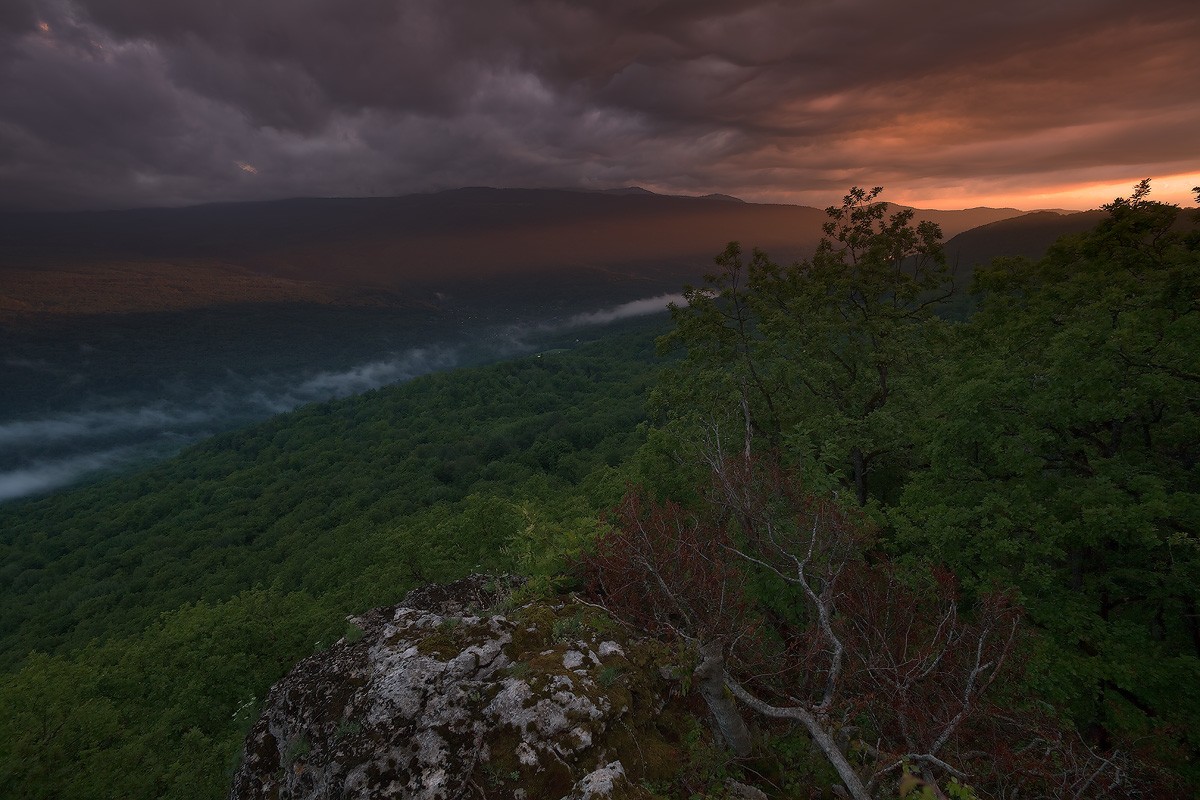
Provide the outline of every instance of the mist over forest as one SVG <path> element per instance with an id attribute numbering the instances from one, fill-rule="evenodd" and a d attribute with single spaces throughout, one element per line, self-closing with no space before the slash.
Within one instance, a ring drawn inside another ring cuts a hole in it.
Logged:
<path id="1" fill-rule="evenodd" d="M 0 375 L 11 385 L 24 384 L 25 392 L 12 392 L 0 407 L 0 502 L 53 490 L 99 472 L 151 463 L 197 440 L 315 402 L 350 396 L 432 372 L 504 359 L 604 334 L 595 327 L 643 315 L 665 313 L 668 303 L 683 301 L 679 294 L 636 299 L 614 306 L 535 318 L 536 309 L 527 309 L 518 320 L 504 321 L 502 311 L 459 320 L 427 318 L 424 328 L 411 312 L 294 312 L 269 306 L 237 310 L 238 320 L 200 321 L 203 312 L 177 312 L 151 319 L 122 321 L 120 334 L 74 324 L 51 342 L 10 340 Z M 203 338 L 204 353 L 194 352 L 200 342 L 199 327 L 221 328 Z M 152 350 L 143 345 L 145 337 L 162 337 L 165 331 L 170 344 L 159 339 Z M 229 341 L 238 330 L 252 341 Z M 277 350 L 286 348 L 294 358 L 281 360 Z M 262 341 L 271 332 L 276 341 Z"/>
<path id="2" fill-rule="evenodd" d="M 786 257 L 804 257 L 816 247 L 822 214 L 815 208 L 744 203 L 732 197 L 672 197 L 631 190 L 613 193 L 473 189 L 399 198 L 284 201 L 106 212 L 0 214 L 1 325 L 5 330 L 0 377 L 9 388 L 0 405 L 0 502 L 53 489 L 113 468 L 151 463 L 198 439 L 310 403 L 354 394 L 430 372 L 536 351 L 566 331 L 664 310 L 686 283 L 697 283 L 724 242 L 741 237 Z M 1015 209 L 980 209 L 960 212 L 926 212 L 960 236 L 948 246 L 966 284 L 971 266 L 1004 251 L 1038 256 L 1056 235 L 1091 224 L 1091 215 L 1025 215 Z"/>

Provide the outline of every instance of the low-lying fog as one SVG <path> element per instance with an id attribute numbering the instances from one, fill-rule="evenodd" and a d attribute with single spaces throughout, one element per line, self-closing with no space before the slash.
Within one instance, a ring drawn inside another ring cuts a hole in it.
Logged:
<path id="1" fill-rule="evenodd" d="M 555 335 L 664 311 L 669 303 L 683 303 L 682 295 L 662 295 L 531 324 L 490 325 L 437 341 L 377 353 L 350 366 L 331 369 L 319 364 L 301 370 L 261 371 L 248 364 L 226 369 L 220 377 L 189 375 L 187 368 L 172 363 L 171 373 L 157 378 L 153 388 L 91 396 L 35 413 L 0 418 L 0 502 L 50 492 L 105 472 L 165 458 L 199 439 L 311 403 L 349 396 L 432 372 L 537 352 Z M 11 375 L 24 369 L 68 373 L 51 364 L 12 357 L 5 359 Z"/>

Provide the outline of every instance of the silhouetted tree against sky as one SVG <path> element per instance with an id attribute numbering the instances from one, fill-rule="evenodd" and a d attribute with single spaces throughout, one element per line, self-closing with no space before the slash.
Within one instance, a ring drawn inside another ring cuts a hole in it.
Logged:
<path id="1" fill-rule="evenodd" d="M 812 259 L 783 267 L 758 250 L 745 262 L 740 244 L 732 242 L 716 261 L 719 271 L 706 277 L 705 286 L 686 289 L 687 304 L 673 310 L 677 329 L 663 341 L 666 347 L 686 347 L 687 359 L 677 371 L 676 389 L 663 391 L 668 407 L 683 417 L 697 407 L 697 397 L 709 402 L 703 413 L 729 422 L 745 416 L 762 444 L 785 452 L 814 488 L 847 487 L 862 505 L 885 490 L 881 476 L 904 470 L 917 435 L 912 423 L 925 400 L 939 323 L 932 310 L 951 293 L 951 284 L 942 249 L 940 228 L 932 222 L 913 223 L 912 209 L 889 213 L 877 187 L 869 191 L 854 187 L 839 206 L 829 207 L 824 239 Z"/>

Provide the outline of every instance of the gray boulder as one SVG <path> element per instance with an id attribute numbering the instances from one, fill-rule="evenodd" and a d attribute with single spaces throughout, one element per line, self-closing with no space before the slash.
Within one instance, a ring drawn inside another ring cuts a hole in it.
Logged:
<path id="1" fill-rule="evenodd" d="M 679 765 L 682 737 L 695 723 L 665 665 L 670 658 L 660 644 L 633 636 L 587 605 L 536 603 L 500 612 L 496 605 L 511 584 L 501 579 L 473 576 L 457 583 L 418 590 L 396 607 L 375 610 L 350 621 L 363 633 L 343 639 L 327 651 L 305 659 L 270 691 L 262 715 L 248 736 L 230 796 L 235 800 L 278 798 L 409 798 L 419 800 L 465 797 L 512 798 L 648 798 L 640 782 L 668 780 Z"/>

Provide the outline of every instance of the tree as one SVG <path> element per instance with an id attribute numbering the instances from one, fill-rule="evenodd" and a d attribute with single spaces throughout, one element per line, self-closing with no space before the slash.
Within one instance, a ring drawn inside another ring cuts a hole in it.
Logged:
<path id="1" fill-rule="evenodd" d="M 828 207 L 825 236 L 813 258 L 784 268 L 756 249 L 746 262 L 739 243 L 731 243 L 716 261 L 719 271 L 706 277 L 704 286 L 685 289 L 686 305 L 672 309 L 677 329 L 663 340 L 664 348 L 686 347 L 688 356 L 662 394 L 668 408 L 687 428 L 700 417 L 732 421 L 745 419 L 764 446 L 787 453 L 813 486 L 850 488 L 860 505 L 887 489 L 881 476 L 902 469 L 916 437 L 910 420 L 923 401 L 938 325 L 932 308 L 949 295 L 950 286 L 937 224 L 913 221 L 911 208 L 888 214 L 878 187 L 868 191 L 854 187 L 838 207 Z"/>
<path id="2" fill-rule="evenodd" d="M 1019 587 L 1033 622 L 1048 634 L 1042 683 L 1087 731 L 1092 744 L 1106 749 L 1138 738 L 1182 746 L 1185 753 L 1200 753 L 1200 451 L 1200 241 L 1181 224 L 1178 207 L 1149 201 L 1150 181 L 1142 181 L 1129 196 L 1104 206 L 1109 216 L 1092 232 L 1060 240 L 1042 260 L 1006 259 L 976 273 L 981 309 L 961 331 L 927 414 L 929 468 L 917 474 L 905 491 L 901 512 L 894 516 L 902 548 L 923 551 L 953 566 L 974 586 L 1000 579 Z"/>
<path id="3" fill-rule="evenodd" d="M 693 675 L 729 747 L 740 757 L 750 754 L 750 735 L 740 715 L 725 694 L 725 655 L 756 636 L 760 625 L 746 598 L 743 575 L 730 561 L 725 550 L 729 544 L 721 527 L 695 517 L 673 502 L 657 504 L 635 491 L 628 491 L 615 511 L 615 527 L 596 541 L 595 552 L 582 558 L 594 595 L 617 612 L 617 617 L 643 630 L 656 632 L 691 645 L 700 657 Z"/>
<path id="4" fill-rule="evenodd" d="M 741 756 L 749 751 L 749 734 L 729 695 L 757 714 L 802 723 L 855 800 L 870 798 L 886 781 L 898 779 L 904 765 L 916 765 L 930 785 L 947 776 L 965 780 L 972 756 L 958 741 L 985 708 L 982 698 L 1002 668 L 1015 640 L 1017 611 L 998 594 L 984 599 L 970 619 L 961 613 L 951 581 L 943 574 L 931 585 L 916 588 L 888 564 L 868 564 L 862 556 L 862 521 L 830 500 L 809 493 L 777 464 L 744 454 L 728 458 L 713 451 L 713 480 L 706 509 L 693 514 L 672 503 L 656 503 L 632 489 L 617 510 L 614 528 L 600 537 L 595 553 L 583 560 L 594 598 L 630 625 L 689 644 L 697 656 L 694 677 L 731 749 Z M 766 580 L 768 589 L 749 589 Z"/>

